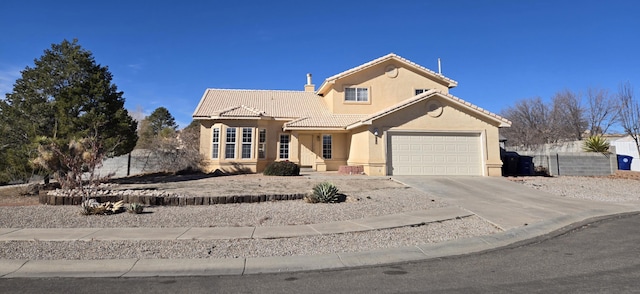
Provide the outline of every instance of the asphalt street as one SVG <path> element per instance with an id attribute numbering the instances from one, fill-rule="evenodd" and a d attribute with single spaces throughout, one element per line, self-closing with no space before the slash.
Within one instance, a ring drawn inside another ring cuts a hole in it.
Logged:
<path id="1" fill-rule="evenodd" d="M 0 279 L 0 293 L 214 293 L 435 293 L 640 293 L 640 214 L 634 213 L 605 218 L 592 222 L 584 222 L 559 231 L 514 245 L 479 253 L 391 265 L 340 270 L 237 276 L 124 278 Z"/>

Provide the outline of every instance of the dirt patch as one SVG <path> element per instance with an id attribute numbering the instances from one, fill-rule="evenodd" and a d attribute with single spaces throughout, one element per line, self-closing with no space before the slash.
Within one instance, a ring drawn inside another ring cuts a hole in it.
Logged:
<path id="1" fill-rule="evenodd" d="M 613 175 L 607 176 L 607 178 L 618 179 L 640 180 L 640 172 L 636 171 L 617 170 Z"/>

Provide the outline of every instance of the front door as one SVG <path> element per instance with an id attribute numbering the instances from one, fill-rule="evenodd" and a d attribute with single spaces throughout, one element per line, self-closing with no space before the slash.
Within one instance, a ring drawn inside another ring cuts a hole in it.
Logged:
<path id="1" fill-rule="evenodd" d="M 313 135 L 299 135 L 300 149 L 300 162 L 301 166 L 310 167 L 315 163 L 315 157 L 313 145 Z"/>

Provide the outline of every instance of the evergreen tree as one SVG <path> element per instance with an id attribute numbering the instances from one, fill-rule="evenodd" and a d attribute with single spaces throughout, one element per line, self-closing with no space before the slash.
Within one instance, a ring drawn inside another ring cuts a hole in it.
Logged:
<path id="1" fill-rule="evenodd" d="M 88 138 L 95 138 L 102 147 L 100 151 L 108 156 L 116 156 L 128 153 L 134 148 L 137 138 L 136 123 L 124 108 L 123 92 L 117 90 L 116 84 L 112 84 L 112 76 L 107 67 L 97 64 L 90 51 L 82 48 L 75 39 L 71 42 L 65 40 L 59 44 L 52 44 L 51 48 L 44 51 L 44 55 L 34 61 L 35 67 L 26 67 L 22 72 L 22 76 L 16 81 L 12 92 L 7 94 L 5 99 L 0 102 L 0 173 L 5 172 L 0 178 L 15 176 L 5 174 L 9 170 L 26 170 L 23 179 L 32 171 L 28 168 L 30 160 L 37 156 L 38 145 L 47 142 L 63 146 L 75 139 Z"/>
<path id="2" fill-rule="evenodd" d="M 149 115 L 148 120 L 153 133 L 155 135 L 159 134 L 163 130 L 168 128 L 176 132 L 177 128 L 174 117 L 170 113 L 165 107 L 158 107 Z"/>
<path id="3" fill-rule="evenodd" d="M 152 145 L 155 138 L 159 136 L 163 137 L 174 136 L 176 132 L 177 128 L 174 117 L 170 113 L 165 107 L 158 107 L 147 117 L 140 122 L 139 137 L 137 148 L 144 149 L 148 149 L 153 147 Z"/>

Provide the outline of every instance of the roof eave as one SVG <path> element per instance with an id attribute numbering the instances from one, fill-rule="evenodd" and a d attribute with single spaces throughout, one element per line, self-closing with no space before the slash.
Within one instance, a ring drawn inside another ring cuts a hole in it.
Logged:
<path id="1" fill-rule="evenodd" d="M 265 117 L 259 116 L 260 117 L 252 116 L 211 116 L 210 119 L 225 120 L 257 120 L 266 119 Z"/>
<path id="2" fill-rule="evenodd" d="M 330 88 L 329 84 L 330 85 L 331 85 L 335 84 L 336 80 L 335 79 L 329 80 L 328 79 L 323 82 L 315 93 L 315 94 L 320 95 L 322 95 L 326 93 Z"/>
<path id="3" fill-rule="evenodd" d="M 344 129 L 348 130 L 352 130 L 359 127 L 367 125 L 371 125 L 372 124 L 372 120 L 368 120 L 364 121 L 359 121 L 355 123 L 349 125 Z"/>
<path id="4" fill-rule="evenodd" d="M 338 131 L 342 131 L 346 132 L 348 130 L 343 127 L 317 127 L 319 126 L 311 127 L 290 127 L 284 126 L 283 129 L 285 131 L 331 131 L 335 132 Z"/>
<path id="5" fill-rule="evenodd" d="M 327 90 L 329 84 L 334 84 L 337 80 L 368 69 L 389 60 L 395 60 L 422 72 L 426 75 L 434 78 L 450 89 L 456 87 L 458 82 L 445 76 L 440 73 L 437 73 L 429 69 L 396 54 L 391 53 L 368 62 L 327 78 L 321 85 L 316 92 L 316 94 L 324 94 Z"/>
<path id="6" fill-rule="evenodd" d="M 449 98 L 449 100 L 462 106 L 480 115 L 493 121 L 498 123 L 498 127 L 510 127 L 512 122 L 494 113 L 488 111 L 476 105 L 470 103 L 450 94 L 439 93 L 440 96 Z"/>
<path id="7" fill-rule="evenodd" d="M 371 125 L 374 120 L 384 117 L 390 114 L 415 104 L 428 98 L 438 93 L 440 93 L 433 89 L 426 92 L 419 94 L 416 98 L 416 96 L 403 103 L 398 104 L 393 107 L 374 114 L 362 120 L 361 121 L 363 125 Z"/>
<path id="8" fill-rule="evenodd" d="M 194 114 L 193 112 L 192 116 L 195 120 L 196 116 L 196 113 L 198 113 L 203 104 L 208 92 L 210 89 L 207 88 L 204 92 L 194 111 Z"/>

